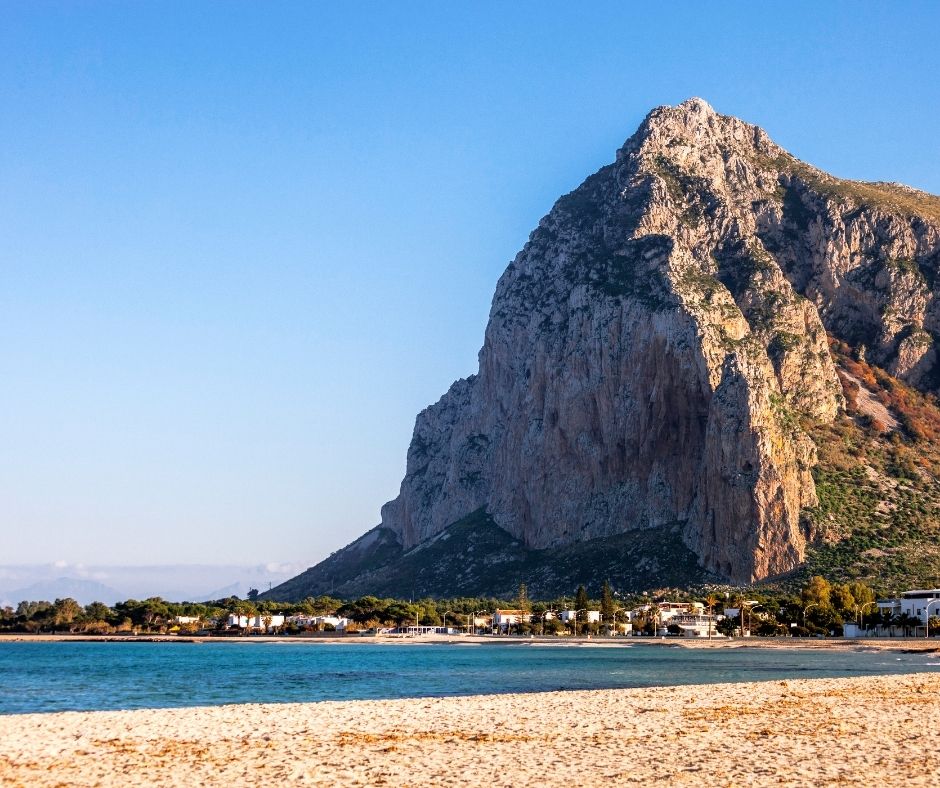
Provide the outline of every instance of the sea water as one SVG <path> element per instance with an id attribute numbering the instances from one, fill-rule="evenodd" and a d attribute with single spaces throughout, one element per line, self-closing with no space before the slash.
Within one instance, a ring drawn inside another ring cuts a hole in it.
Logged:
<path id="1" fill-rule="evenodd" d="M 523 644 L 446 644 L 312 643 L 229 641 L 219 642 L 0 642 L 0 713 L 149 708 L 246 703 L 398 698 L 580 689 L 639 687 L 783 679 L 897 674 L 940 668 L 940 659 L 932 655 L 900 653 L 896 651 L 738 648 L 693 649 L 660 645 L 598 646 Z"/>

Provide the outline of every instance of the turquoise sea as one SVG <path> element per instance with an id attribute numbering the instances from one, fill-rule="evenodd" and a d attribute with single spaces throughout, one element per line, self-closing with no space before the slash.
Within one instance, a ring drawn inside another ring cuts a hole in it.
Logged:
<path id="1" fill-rule="evenodd" d="M 92 642 L 0 642 L 0 714 L 14 713 L 143 708 L 266 702 L 289 702 L 458 695 L 549 690 L 636 687 L 780 679 L 893 674 L 940 669 L 940 659 L 932 655 L 867 650 L 845 651 L 807 649 L 692 649 L 646 644 L 609 647 L 568 645 L 514 644 L 440 644 L 412 645 L 237 642 L 214 643 Z"/>

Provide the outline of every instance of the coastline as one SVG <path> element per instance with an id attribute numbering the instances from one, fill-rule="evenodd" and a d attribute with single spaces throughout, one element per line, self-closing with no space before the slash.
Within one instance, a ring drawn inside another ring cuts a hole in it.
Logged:
<path id="1" fill-rule="evenodd" d="M 940 771 L 940 750 L 935 745 L 935 732 L 940 726 L 940 674 L 919 673 L 880 677 L 776 681 L 634 689 L 580 691 L 398 700 L 246 705 L 114 712 L 73 712 L 0 716 L 0 783 L 14 785 L 260 785 L 282 780 L 309 785 L 578 785 L 635 782 L 652 785 L 789 785 L 872 784 L 880 780 L 917 786 L 934 784 Z"/>
<path id="2" fill-rule="evenodd" d="M 403 636 L 362 636 L 354 635 L 339 637 L 268 636 L 227 637 L 163 635 L 108 635 L 0 633 L 0 644 L 7 643 L 67 642 L 128 643 L 140 642 L 189 644 L 214 643 L 246 644 L 287 643 L 310 645 L 327 644 L 393 645 L 398 646 L 429 645 L 498 645 L 618 648 L 642 646 L 649 647 L 676 647 L 694 649 L 723 648 L 853 650 L 865 649 L 933 653 L 940 653 L 940 638 L 808 638 L 741 637 L 708 639 L 635 637 L 594 638 L 580 637 L 539 637 L 443 635 Z"/>

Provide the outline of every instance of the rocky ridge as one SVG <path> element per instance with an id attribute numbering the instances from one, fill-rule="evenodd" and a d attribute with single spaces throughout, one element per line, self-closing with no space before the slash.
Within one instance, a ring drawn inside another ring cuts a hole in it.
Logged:
<path id="1" fill-rule="evenodd" d="M 608 165 L 557 202 L 498 281 L 476 375 L 457 381 L 441 399 L 418 415 L 399 497 L 383 506 L 380 530 L 406 551 L 422 546 L 473 512 L 485 511 L 493 523 L 528 550 L 549 551 L 649 530 L 678 536 L 705 571 L 740 584 L 788 573 L 803 562 L 808 544 L 821 535 L 810 512 L 818 505 L 813 473 L 818 451 L 809 433 L 844 416 L 845 398 L 829 340 L 841 340 L 862 358 L 921 391 L 936 392 L 938 382 L 935 342 L 940 329 L 936 279 L 940 253 L 940 199 L 899 185 L 842 181 L 799 161 L 771 141 L 762 129 L 716 112 L 699 98 L 654 110 Z"/>

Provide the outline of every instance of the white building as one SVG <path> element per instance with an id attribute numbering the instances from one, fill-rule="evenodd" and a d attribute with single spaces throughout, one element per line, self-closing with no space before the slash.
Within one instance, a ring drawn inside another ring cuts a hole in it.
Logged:
<path id="1" fill-rule="evenodd" d="M 285 622 L 285 616 L 280 614 L 261 614 L 250 618 L 249 625 L 252 629 L 257 629 L 265 631 L 269 631 L 282 626 Z"/>
<path id="2" fill-rule="evenodd" d="M 470 619 L 472 623 L 471 628 L 473 632 L 477 632 L 479 630 L 492 628 L 492 618 L 489 616 L 478 615 L 474 614 Z"/>
<path id="3" fill-rule="evenodd" d="M 399 627 L 393 630 L 394 633 L 413 636 L 434 635 L 458 635 L 462 633 L 456 627 L 448 627 L 428 625 L 412 625 Z"/>
<path id="4" fill-rule="evenodd" d="M 672 615 L 669 620 L 670 625 L 679 626 L 681 636 L 687 637 L 708 638 L 723 637 L 717 633 L 717 623 L 719 616 L 699 614 L 686 614 Z"/>
<path id="5" fill-rule="evenodd" d="M 903 592 L 899 599 L 878 600 L 876 604 L 879 610 L 887 612 L 893 616 L 906 615 L 918 619 L 925 625 L 929 617 L 940 616 L 940 589 L 915 589 Z"/>
<path id="6" fill-rule="evenodd" d="M 285 616 L 278 614 L 264 614 L 253 616 L 249 616 L 230 614 L 227 621 L 229 627 L 236 627 L 244 629 L 251 629 L 264 631 L 268 631 L 282 626 L 285 621 Z"/>
<path id="7" fill-rule="evenodd" d="M 509 609 L 503 610 L 497 609 L 493 615 L 492 624 L 494 629 L 498 631 L 508 632 L 509 628 L 518 624 L 531 622 L 532 615 L 524 610 L 514 609 L 516 610 Z"/>
<path id="8" fill-rule="evenodd" d="M 892 616 L 896 616 L 901 614 L 901 599 L 887 599 L 885 600 L 877 600 L 876 605 L 880 613 L 887 613 Z"/>
<path id="9" fill-rule="evenodd" d="M 597 610 L 583 610 L 577 611 L 569 609 L 565 609 L 559 612 L 559 617 L 562 622 L 566 624 L 583 623 L 599 623 L 601 619 L 601 613 Z"/>
<path id="10" fill-rule="evenodd" d="M 662 602 L 658 604 L 660 623 L 665 624 L 673 618 L 677 616 L 700 616 L 704 614 L 704 605 L 699 602 Z"/>
<path id="11" fill-rule="evenodd" d="M 288 617 L 287 622 L 303 628 L 320 628 L 328 625 L 333 627 L 336 631 L 345 631 L 348 625 L 348 618 L 342 618 L 330 615 L 305 615 L 301 614 Z"/>
<path id="12" fill-rule="evenodd" d="M 175 624 L 181 625 L 186 624 L 198 624 L 201 620 L 199 616 L 175 616 L 173 620 Z"/>
<path id="13" fill-rule="evenodd" d="M 940 616 L 940 589 L 931 589 L 927 590 L 910 590 L 902 594 L 901 603 L 902 612 L 920 619 L 925 625 L 929 617 Z"/>

